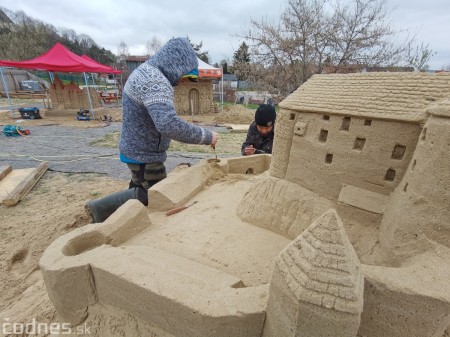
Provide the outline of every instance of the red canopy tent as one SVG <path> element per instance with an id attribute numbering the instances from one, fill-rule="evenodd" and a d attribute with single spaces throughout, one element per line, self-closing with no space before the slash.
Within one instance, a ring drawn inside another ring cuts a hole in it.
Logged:
<path id="1" fill-rule="evenodd" d="M 14 61 L 0 60 L 0 66 L 7 66 L 21 68 L 44 70 L 58 72 L 77 72 L 106 73 L 113 73 L 120 74 L 121 72 L 110 67 L 101 64 L 91 59 L 87 59 L 77 55 L 64 47 L 61 43 L 57 42 L 54 46 L 45 53 L 33 59 L 25 61 Z"/>
<path id="2" fill-rule="evenodd" d="M 91 106 L 92 116 L 94 116 L 94 110 L 89 90 L 89 86 L 85 72 L 94 73 L 121 74 L 122 72 L 111 67 L 104 65 L 93 60 L 87 56 L 83 57 L 79 56 L 68 49 L 58 42 L 45 53 L 31 60 L 23 61 L 14 61 L 0 60 L 0 70 L 3 82 L 12 112 L 14 113 L 14 109 L 11 102 L 3 74 L 2 67 L 10 67 L 43 70 L 66 73 L 83 73 L 86 84 L 89 101 Z"/>
<path id="3" fill-rule="evenodd" d="M 99 63 L 88 56 L 84 54 L 80 57 L 82 58 L 103 67 L 109 68 L 109 71 L 105 73 L 112 74 L 122 74 L 122 72 L 121 71 L 105 65 L 103 65 L 100 63 Z"/>
<path id="4" fill-rule="evenodd" d="M 85 72 L 96 73 L 106 73 L 121 74 L 121 71 L 116 70 L 111 67 L 103 65 L 93 60 L 86 56 L 84 57 L 79 56 L 64 47 L 61 43 L 57 42 L 54 46 L 45 53 L 33 59 L 25 61 L 16 61 L 0 60 L 0 72 L 2 66 L 41 70 L 57 72 L 75 72 L 84 73 L 85 82 L 87 87 L 89 87 Z M 90 94 L 88 89 L 89 100 L 91 103 L 92 114 L 94 115 Z M 11 110 L 14 111 L 12 105 L 10 100 Z M 3 71 L 1 74 L 4 82 Z M 9 100 L 9 95 L 7 91 L 8 98 Z"/>

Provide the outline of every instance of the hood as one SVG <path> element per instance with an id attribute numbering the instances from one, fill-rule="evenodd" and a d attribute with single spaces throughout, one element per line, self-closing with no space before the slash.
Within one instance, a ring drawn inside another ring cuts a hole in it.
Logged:
<path id="1" fill-rule="evenodd" d="M 188 40 L 185 38 L 173 38 L 166 43 L 156 54 L 148 59 L 147 62 L 160 70 L 173 86 L 175 85 L 180 78 L 184 75 L 196 68 L 198 68 L 198 62 L 196 54 Z"/>

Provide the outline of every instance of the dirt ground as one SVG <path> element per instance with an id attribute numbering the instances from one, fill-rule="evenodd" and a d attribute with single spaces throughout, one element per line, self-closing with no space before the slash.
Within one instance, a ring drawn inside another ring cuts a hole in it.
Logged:
<path id="1" fill-rule="evenodd" d="M 11 124 L 19 125 L 24 127 L 32 125 L 59 125 L 80 128 L 101 127 L 106 126 L 108 122 L 101 121 L 101 118 L 106 115 L 107 119 L 119 123 L 122 119 L 122 112 L 121 108 L 115 107 L 109 107 L 107 108 L 99 108 L 94 111 L 95 117 L 87 121 L 81 121 L 76 119 L 76 111 L 57 112 L 49 110 L 40 110 L 41 119 L 30 120 L 18 118 L 11 118 L 10 111 L 4 110 L 0 110 L 0 126 Z M 241 105 L 227 106 L 222 111 L 219 107 L 219 112 L 215 113 L 198 115 L 182 115 L 180 117 L 187 121 L 205 125 L 212 125 L 245 124 L 249 124 L 253 121 L 255 110 L 248 109 Z M 28 105 L 32 105 L 32 101 Z M 16 110 L 16 116 L 18 115 Z"/>
<path id="2" fill-rule="evenodd" d="M 46 247 L 62 234 L 89 223 L 91 219 L 84 211 L 84 205 L 88 200 L 97 198 L 127 187 L 128 182 L 116 180 L 104 175 L 94 174 L 70 174 L 47 171 L 27 195 L 16 205 L 12 207 L 0 206 L 0 268 L 1 272 L 0 285 L 0 322 L 18 322 L 27 323 L 35 321 L 39 323 L 57 322 L 56 312 L 47 294 L 38 263 Z M 107 124 L 98 119 L 87 121 L 76 121 L 76 113 L 58 113 L 42 111 L 43 119 L 31 120 L 12 119 L 6 111 L 0 111 L 0 125 L 15 124 L 25 128 L 31 125 L 58 125 L 80 128 L 101 127 Z M 215 114 L 207 115 L 183 116 L 185 120 L 205 125 L 225 124 L 230 122 L 249 123 L 253 120 L 254 111 L 238 106 L 234 108 L 228 108 Z M 113 121 L 121 121 L 121 108 L 108 108 L 96 111 L 96 116 L 110 115 Z M 47 334 L 31 334 L 35 336 L 44 336 Z"/>

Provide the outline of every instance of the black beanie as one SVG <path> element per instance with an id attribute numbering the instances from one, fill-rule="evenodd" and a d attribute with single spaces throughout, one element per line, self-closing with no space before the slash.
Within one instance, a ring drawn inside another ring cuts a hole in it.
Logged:
<path id="1" fill-rule="evenodd" d="M 274 125 L 276 118 L 276 114 L 275 109 L 273 106 L 266 104 L 261 104 L 256 111 L 255 116 L 255 121 L 257 125 L 265 127 L 272 126 Z"/>

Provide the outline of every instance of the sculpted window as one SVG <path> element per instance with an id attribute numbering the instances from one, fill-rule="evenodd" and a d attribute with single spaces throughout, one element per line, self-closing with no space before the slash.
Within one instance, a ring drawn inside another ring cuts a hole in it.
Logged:
<path id="1" fill-rule="evenodd" d="M 354 144 L 353 149 L 360 150 L 362 150 L 364 147 L 366 140 L 365 138 L 361 138 L 357 137 L 355 140 Z"/>
<path id="2" fill-rule="evenodd" d="M 389 168 L 386 173 L 385 178 L 386 181 L 394 181 L 396 175 L 396 171 L 390 168 Z"/>
<path id="3" fill-rule="evenodd" d="M 350 127 L 351 117 L 344 117 L 342 122 L 341 129 L 341 130 L 348 131 Z"/>
<path id="4" fill-rule="evenodd" d="M 398 145 L 395 145 L 394 150 L 393 150 L 391 158 L 394 159 L 400 160 L 403 159 L 406 150 L 406 146 L 400 145 L 396 144 Z"/>
<path id="5" fill-rule="evenodd" d="M 328 130 L 326 130 L 322 129 L 320 132 L 319 137 L 319 141 L 322 142 L 326 142 L 327 140 L 328 134 Z"/>
<path id="6" fill-rule="evenodd" d="M 330 164 L 332 163 L 333 159 L 333 154 L 327 153 L 325 159 L 325 163 Z"/>

